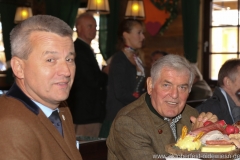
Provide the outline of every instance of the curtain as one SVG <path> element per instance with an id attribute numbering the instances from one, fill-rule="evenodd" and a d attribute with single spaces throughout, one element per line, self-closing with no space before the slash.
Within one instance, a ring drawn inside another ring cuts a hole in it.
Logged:
<path id="1" fill-rule="evenodd" d="M 187 59 L 192 63 L 196 63 L 197 61 L 198 43 L 199 25 L 199 18 L 200 4 L 200 0 L 182 0 L 182 9 L 183 27 L 183 32 L 184 38 L 183 36 L 184 44 L 184 54 Z"/>
<path id="2" fill-rule="evenodd" d="M 46 0 L 46 13 L 47 15 L 51 15 L 59 18 L 66 22 L 72 29 L 74 26 L 75 21 L 77 14 L 78 9 L 80 4 L 80 0 Z"/>
<path id="3" fill-rule="evenodd" d="M 15 24 L 14 25 L 14 20 L 16 9 L 17 8 L 16 4 L 12 3 L 7 3 L 1 2 L 0 7 L 0 13 L 2 25 L 2 30 L 3 40 L 5 51 L 6 61 L 9 61 L 11 58 L 10 40 L 10 33 L 13 28 L 14 28 Z M 7 71 L 6 84 L 11 85 L 14 81 L 13 74 L 11 69 L 8 69 Z"/>
<path id="4" fill-rule="evenodd" d="M 112 56 L 116 51 L 117 38 L 117 34 L 119 22 L 120 1 L 116 0 L 109 0 L 110 14 L 106 15 L 101 15 L 100 18 L 100 22 L 99 41 L 99 47 L 102 54 L 105 60 L 106 60 Z"/>
<path id="5" fill-rule="evenodd" d="M 108 19 L 107 15 L 100 15 L 100 19 L 99 34 L 99 48 L 102 55 L 105 60 L 109 59 L 108 58 L 108 56 L 106 52 L 107 50 L 107 38 L 108 32 L 107 27 L 108 29 L 107 25 L 107 21 Z"/>

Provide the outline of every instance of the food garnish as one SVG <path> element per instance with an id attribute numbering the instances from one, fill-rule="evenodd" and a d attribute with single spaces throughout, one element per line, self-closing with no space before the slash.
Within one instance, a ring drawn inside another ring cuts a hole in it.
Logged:
<path id="1" fill-rule="evenodd" d="M 200 132 L 193 140 L 193 142 L 198 141 L 196 140 L 200 140 L 200 139 L 204 134 L 204 132 Z"/>
<path id="2" fill-rule="evenodd" d="M 189 151 L 196 150 L 202 150 L 199 148 L 205 147 L 202 151 L 211 150 L 219 150 L 224 151 L 229 149 L 231 150 L 235 147 L 231 147 L 232 143 L 233 143 L 237 146 L 239 146 L 240 144 L 236 145 L 234 139 L 239 139 L 240 141 L 240 135 L 238 126 L 226 124 L 225 120 L 221 120 L 214 123 L 210 121 L 206 121 L 203 125 L 205 126 L 196 129 L 188 133 L 188 130 L 186 126 L 183 126 L 181 135 L 176 144 L 174 145 L 181 149 L 185 149 Z"/>

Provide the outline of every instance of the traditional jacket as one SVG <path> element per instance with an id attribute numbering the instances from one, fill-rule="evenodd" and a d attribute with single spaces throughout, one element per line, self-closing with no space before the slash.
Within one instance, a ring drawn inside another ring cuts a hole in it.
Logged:
<path id="1" fill-rule="evenodd" d="M 76 141 L 74 129 L 71 115 L 69 109 L 66 105 L 66 103 L 61 103 L 59 107 L 59 113 L 62 123 L 63 132 L 64 138 L 61 135 L 52 123 L 35 103 L 25 95 L 17 85 L 13 84 L 11 88 L 7 93 L 7 94 L 0 97 L 0 155 L 0 159 L 7 160 L 15 159 L 34 160 L 81 160 L 82 158 L 76 146 Z"/>
<path id="2" fill-rule="evenodd" d="M 165 146 L 176 142 L 171 129 L 168 122 L 164 120 L 160 115 L 158 115 L 151 110 L 151 106 L 147 106 L 150 102 L 151 104 L 149 95 L 143 94 L 140 98 L 127 106 L 120 110 L 115 119 L 113 123 L 111 128 L 110 133 L 107 139 L 108 153 L 108 159 L 114 160 L 117 159 L 123 160 L 126 159 L 143 159 L 141 160 L 149 159 L 153 159 L 153 156 L 159 154 L 164 155 L 168 155 L 165 150 Z M 177 138 L 181 135 L 182 126 L 186 125 L 190 131 L 191 127 L 190 116 L 198 117 L 198 112 L 193 108 L 187 105 L 186 105 L 182 112 L 182 117 L 177 124 Z"/>

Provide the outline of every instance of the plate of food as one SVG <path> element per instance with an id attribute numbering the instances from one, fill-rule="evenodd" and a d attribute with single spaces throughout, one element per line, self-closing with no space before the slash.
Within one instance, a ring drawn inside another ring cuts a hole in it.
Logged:
<path id="1" fill-rule="evenodd" d="M 194 130 L 189 132 L 186 126 L 183 127 L 181 136 L 178 138 L 177 143 L 173 144 L 166 145 L 165 148 L 166 152 L 176 157 L 187 158 L 220 159 L 235 159 L 240 158 L 240 149 L 238 148 L 240 143 L 240 139 L 239 126 L 237 125 L 229 125 L 225 123 L 226 122 L 222 120 L 215 123 L 205 123 L 203 127 Z"/>

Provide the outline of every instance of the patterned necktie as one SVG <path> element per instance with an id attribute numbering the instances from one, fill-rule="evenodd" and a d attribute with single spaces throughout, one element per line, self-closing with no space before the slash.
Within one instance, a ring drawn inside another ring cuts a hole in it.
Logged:
<path id="1" fill-rule="evenodd" d="M 179 114 L 179 115 L 171 120 L 171 119 L 165 117 L 164 120 L 168 121 L 170 125 L 170 127 L 174 136 L 176 142 L 177 138 L 176 128 L 176 124 L 181 118 L 181 114 Z"/>
<path id="2" fill-rule="evenodd" d="M 49 118 L 50 120 L 57 129 L 62 136 L 63 136 L 62 126 L 58 111 L 56 110 L 54 111 L 53 111 Z"/>

